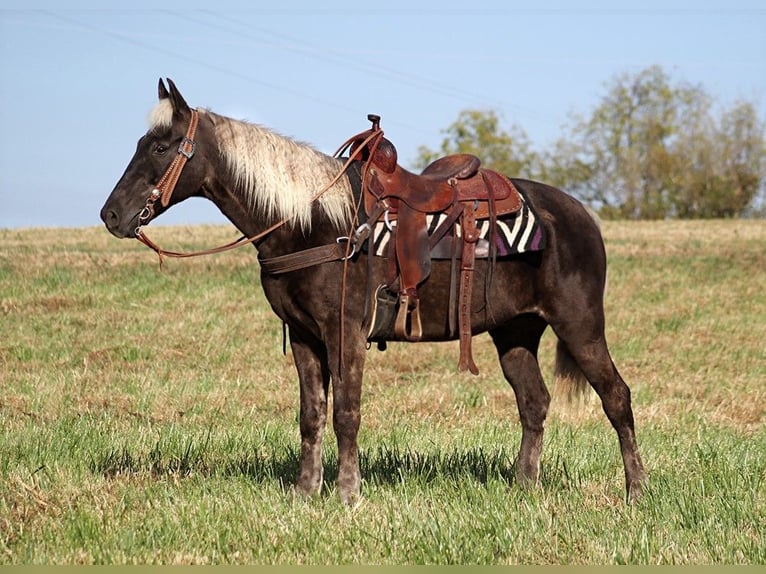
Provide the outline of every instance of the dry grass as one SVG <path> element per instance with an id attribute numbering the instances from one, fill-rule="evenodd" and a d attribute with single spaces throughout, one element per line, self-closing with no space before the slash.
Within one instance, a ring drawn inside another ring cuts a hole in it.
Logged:
<path id="1" fill-rule="evenodd" d="M 373 349 L 368 353 L 361 438 L 366 497 L 357 509 L 344 509 L 330 499 L 297 502 L 284 493 L 294 475 L 298 444 L 297 418 L 298 390 L 290 356 L 281 355 L 282 332 L 259 287 L 259 271 L 252 248 L 194 260 L 170 261 L 161 272 L 154 255 L 136 242 L 115 240 L 102 228 L 62 230 L 0 230 L 0 429 L 0 563 L 305 563 L 370 562 L 763 563 L 766 386 L 766 221 L 603 223 L 610 264 L 607 302 L 608 336 L 615 361 L 632 389 L 639 440 L 655 487 L 645 504 L 629 509 L 622 505 L 622 473 L 615 438 L 594 396 L 575 406 L 555 395 L 543 464 L 543 490 L 527 494 L 508 487 L 519 434 L 515 397 L 502 379 L 490 339 L 477 336 L 473 349 L 481 374 L 477 377 L 457 373 L 457 344 L 391 345 L 384 355 Z M 228 226 L 153 228 L 151 237 L 170 248 L 201 248 L 229 241 L 238 235 Z M 544 375 L 551 381 L 555 339 L 547 333 L 540 352 Z M 328 488 L 332 483 L 333 445 L 328 439 Z"/>
<path id="2" fill-rule="evenodd" d="M 5 344 L 0 344 L 0 360 L 10 382 L 23 378 L 27 384 L 45 375 L 46 395 L 7 394 L 2 399 L 4 407 L 46 418 L 58 410 L 60 396 L 72 396 L 71 409 L 81 413 L 105 408 L 127 413 L 149 408 L 145 416 L 160 420 L 192 411 L 182 397 L 170 398 L 147 377 L 147 366 L 173 364 L 175 372 L 160 373 L 170 390 L 173 380 L 198 372 L 200 356 L 219 355 L 205 370 L 223 384 L 208 388 L 205 401 L 221 407 L 232 403 L 290 410 L 294 404 L 294 374 L 289 357 L 280 357 L 281 325 L 269 310 L 260 291 L 254 252 L 251 248 L 212 257 L 170 262 L 161 272 L 153 255 L 135 242 L 117 241 L 100 228 L 68 230 L 0 231 L 0 260 L 7 278 L 20 277 L 23 284 L 6 285 L 0 305 L 8 330 Z M 603 223 L 610 264 L 607 303 L 608 335 L 615 360 L 634 392 L 638 420 L 666 423 L 687 413 L 693 400 L 696 412 L 713 423 L 754 431 L 763 423 L 766 388 L 762 383 L 766 370 L 763 347 L 766 331 L 766 223 L 754 221 Z M 462 403 L 479 405 L 500 416 L 516 417 L 514 399 L 501 380 L 494 349 L 486 336 L 475 339 L 475 355 L 482 374 L 472 378 L 456 373 L 457 343 L 433 345 L 392 345 L 384 355 L 373 349 L 368 356 L 365 425 L 386 427 L 392 410 L 415 420 L 447 419 L 458 425 L 471 423 Z M 194 248 L 230 240 L 237 232 L 225 226 L 153 228 L 154 238 L 173 247 Z M 556 398 L 553 415 L 565 420 L 600 419 L 599 408 L 572 409 Z M 117 368 L 135 391 L 119 398 L 99 381 Z M 551 380 L 554 338 L 546 333 L 540 355 L 546 377 Z M 202 292 L 174 294 L 188 278 L 206 274 Z M 130 289 L 148 290 L 144 303 L 128 295 L 118 284 L 123 278 Z M 264 359 L 271 365 L 267 378 L 253 372 L 253 365 Z M 55 340 L 56 330 L 77 340 L 74 347 Z M 238 274 L 235 285 L 216 286 L 216 280 Z M 48 322 L 49 334 L 28 327 L 37 322 Z M 51 336 L 47 353 L 40 350 L 40 336 Z M 183 309 L 171 310 L 178 298 L 184 299 Z M 160 294 L 147 288 L 159 279 Z M 155 331 L 148 344 L 143 330 Z M 50 369 L 52 361 L 67 370 Z M 56 289 L 71 283 L 75 288 Z"/>

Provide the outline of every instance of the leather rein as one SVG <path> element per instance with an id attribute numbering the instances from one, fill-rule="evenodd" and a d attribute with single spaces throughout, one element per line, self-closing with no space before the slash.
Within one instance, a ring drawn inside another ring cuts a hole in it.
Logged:
<path id="1" fill-rule="evenodd" d="M 151 221 L 155 213 L 155 203 L 159 200 L 162 207 L 167 207 L 185 164 L 193 157 L 196 150 L 195 137 L 200 114 L 192 108 L 190 121 L 186 134 L 179 144 L 176 156 L 161 178 L 151 191 L 139 216 L 138 226 L 135 231 L 135 238 L 157 253 L 161 267 L 164 257 L 177 258 L 187 258 L 220 253 L 256 242 L 287 223 L 292 217 L 287 217 L 273 224 L 257 234 L 249 237 L 245 236 L 227 244 L 204 250 L 189 252 L 181 252 L 165 250 L 149 238 L 142 228 Z M 334 244 L 317 247 L 282 256 L 261 260 L 262 267 L 269 273 L 279 274 L 330 261 L 347 260 L 353 256 L 357 247 L 368 237 L 371 230 L 369 223 L 364 223 L 351 236 L 339 237 Z M 314 202 L 338 182 L 347 171 L 352 162 L 359 157 L 370 141 L 375 148 L 383 135 L 382 129 L 368 135 L 352 152 L 333 179 L 325 185 L 311 197 L 310 202 Z M 355 140 L 367 132 L 361 132 L 346 141 L 332 156 L 337 158 L 348 149 Z M 373 221 L 383 213 L 373 214 L 369 220 Z"/>

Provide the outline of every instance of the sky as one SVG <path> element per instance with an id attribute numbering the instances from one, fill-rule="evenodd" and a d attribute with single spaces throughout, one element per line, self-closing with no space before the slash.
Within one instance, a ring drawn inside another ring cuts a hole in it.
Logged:
<path id="1" fill-rule="evenodd" d="M 699 85 L 724 107 L 744 98 L 766 110 L 766 4 L 763 0 L 618 2 L 614 0 L 517 2 L 513 0 L 345 2 L 285 0 L 266 4 L 258 0 L 205 2 L 93 2 L 0 0 L 0 228 L 100 226 L 99 210 L 121 176 L 147 126 L 147 114 L 156 102 L 158 78 L 172 78 L 189 104 L 238 119 L 259 123 L 330 154 L 348 137 L 368 127 L 367 113 L 377 113 L 404 166 L 415 161 L 419 145 L 438 150 L 446 129 L 464 109 L 494 110 L 507 126 L 521 127 L 539 152 L 553 143 L 574 114 L 587 115 L 603 100 L 608 84 L 622 74 L 634 74 L 658 64 L 675 80 Z M 225 221 L 212 203 L 197 198 L 174 207 L 152 224 L 219 223 Z"/>

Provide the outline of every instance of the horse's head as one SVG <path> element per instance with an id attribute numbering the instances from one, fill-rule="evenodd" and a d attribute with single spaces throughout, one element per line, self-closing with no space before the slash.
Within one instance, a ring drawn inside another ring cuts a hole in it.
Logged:
<path id="1" fill-rule="evenodd" d="M 197 112 L 189 107 L 172 81 L 168 79 L 168 88 L 160 79 L 159 86 L 159 103 L 151 113 L 149 130 L 138 142 L 135 154 L 101 210 L 101 217 L 109 231 L 118 238 L 135 237 L 137 228 L 147 223 L 172 205 L 192 196 L 201 194 L 205 179 L 205 162 L 200 159 L 194 160 L 191 156 L 205 155 L 194 140 L 194 130 L 189 128 L 193 121 L 196 126 Z"/>

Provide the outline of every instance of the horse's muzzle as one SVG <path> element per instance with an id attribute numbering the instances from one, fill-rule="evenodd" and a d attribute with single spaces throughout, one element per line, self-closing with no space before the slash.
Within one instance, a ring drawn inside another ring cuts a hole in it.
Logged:
<path id="1" fill-rule="evenodd" d="M 111 209 L 104 207 L 101 211 L 100 216 L 108 231 L 117 238 L 135 238 L 135 230 L 137 226 L 138 216 L 133 217 L 126 224 L 117 212 Z"/>

